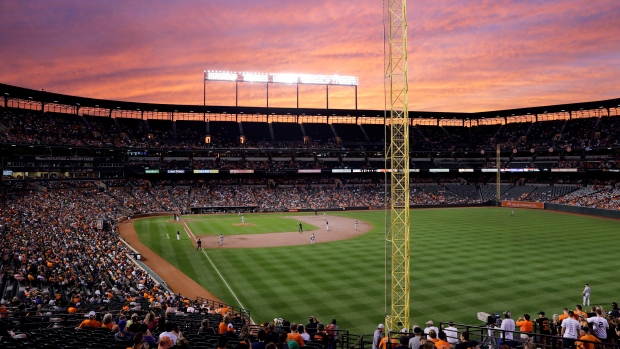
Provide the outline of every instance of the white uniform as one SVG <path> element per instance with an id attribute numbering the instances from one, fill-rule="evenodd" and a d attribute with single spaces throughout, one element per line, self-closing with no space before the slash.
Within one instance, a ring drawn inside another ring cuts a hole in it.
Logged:
<path id="1" fill-rule="evenodd" d="M 325 224 L 326 224 L 326 230 L 329 231 L 329 226 L 327 220 Z"/>
<path id="2" fill-rule="evenodd" d="M 358 228 L 358 222 L 356 219 L 355 224 L 355 230 L 359 229 Z"/>
<path id="3" fill-rule="evenodd" d="M 586 284 L 586 285 L 582 294 L 583 294 L 583 301 L 582 305 L 587 306 L 591 305 L 590 304 L 590 295 L 591 291 L 590 287 Z"/>
<path id="4" fill-rule="evenodd" d="M 244 218 L 244 216 L 241 216 L 242 225 L 243 224 L 245 223 Z"/>
<path id="5" fill-rule="evenodd" d="M 181 232 L 177 231 L 177 240 L 180 240 L 180 233 Z"/>
<path id="6" fill-rule="evenodd" d="M 315 243 L 315 235 L 313 232 L 310 239 L 310 243 L 313 244 Z"/>
<path id="7" fill-rule="evenodd" d="M 222 246 L 224 241 L 224 238 L 222 234 L 220 234 L 220 246 Z"/>

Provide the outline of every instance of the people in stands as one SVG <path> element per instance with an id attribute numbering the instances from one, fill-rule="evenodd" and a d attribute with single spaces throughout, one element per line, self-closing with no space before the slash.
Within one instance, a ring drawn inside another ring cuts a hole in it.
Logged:
<path id="1" fill-rule="evenodd" d="M 127 349 L 143 349 L 144 337 L 144 333 L 142 332 L 138 332 L 133 336 L 132 343 L 133 345 Z"/>
<path id="2" fill-rule="evenodd" d="M 551 322 L 545 315 L 545 311 L 541 311 L 537 313 L 539 317 L 536 320 L 537 327 L 539 332 L 542 336 L 538 336 L 540 344 L 545 347 L 549 344 L 551 344 L 550 340 L 551 330 Z"/>
<path id="3" fill-rule="evenodd" d="M 132 333 L 126 330 L 126 319 L 125 321 L 124 319 L 119 321 L 118 325 L 117 332 L 115 335 L 115 340 L 121 342 L 128 342 L 132 341 L 133 337 Z"/>
<path id="4" fill-rule="evenodd" d="M 210 326 L 210 322 L 209 319 L 205 318 L 201 321 L 201 325 L 198 331 L 199 334 L 204 335 L 214 335 L 215 333 L 214 329 Z"/>
<path id="5" fill-rule="evenodd" d="M 312 316 L 310 316 L 308 320 L 308 322 L 305 327 L 311 338 L 317 330 L 317 324 L 316 317 Z"/>
<path id="6" fill-rule="evenodd" d="M 458 330 L 454 325 L 455 324 L 451 321 L 448 325 L 449 326 L 444 329 L 444 331 L 446 334 L 448 343 L 450 343 L 451 348 L 454 349 L 455 346 L 458 342 L 459 337 Z"/>
<path id="7" fill-rule="evenodd" d="M 521 332 L 520 336 L 521 340 L 524 344 L 530 341 L 530 334 L 532 333 L 533 329 L 533 323 L 530 319 L 530 315 L 525 313 L 523 317 L 519 317 L 517 322 L 515 324 L 520 327 L 520 332 Z"/>
<path id="8" fill-rule="evenodd" d="M 298 327 L 297 323 L 292 322 L 290 326 L 290 333 L 287 334 L 287 340 L 289 341 L 291 340 L 297 343 L 299 348 L 306 346 L 301 334 L 298 331 Z"/>
<path id="9" fill-rule="evenodd" d="M 266 332 L 264 329 L 260 329 L 257 334 L 257 341 L 253 342 L 251 345 L 251 349 L 265 349 L 266 347 L 265 339 L 266 337 Z"/>
<path id="10" fill-rule="evenodd" d="M 516 329 L 516 325 L 515 321 L 511 317 L 511 313 L 508 311 L 504 311 L 504 319 L 501 324 L 500 328 L 503 332 L 502 334 L 505 339 L 502 343 L 511 347 L 514 345 L 513 341 L 513 337 L 515 329 Z"/>
<path id="11" fill-rule="evenodd" d="M 434 326 L 434 324 L 432 320 L 430 320 L 426 322 L 426 326 L 423 333 L 427 335 L 427 340 L 430 340 L 430 336 L 429 335 L 431 330 L 434 330 L 436 334 L 437 332 L 438 334 L 439 330 L 438 328 Z"/>
<path id="12" fill-rule="evenodd" d="M 107 330 L 113 331 L 117 330 L 118 326 L 113 322 L 112 314 L 110 313 L 106 313 L 103 318 L 101 326 L 103 328 L 109 329 Z"/>
<path id="13" fill-rule="evenodd" d="M 467 331 L 460 333 L 460 343 L 459 343 L 455 345 L 455 349 L 465 349 L 469 348 L 469 332 Z M 412 349 L 416 349 L 414 348 L 409 348 Z"/>
<path id="14" fill-rule="evenodd" d="M 594 349 L 596 344 L 602 342 L 598 338 L 591 334 L 590 328 L 586 327 L 581 327 L 579 337 L 577 341 L 575 341 L 575 348 L 580 349 Z"/>
<path id="15" fill-rule="evenodd" d="M 564 348 L 574 348 L 575 341 L 579 336 L 581 327 L 578 321 L 574 317 L 574 313 L 571 309 L 568 313 L 566 318 L 562 321 L 561 326 L 561 336 L 563 340 L 563 344 Z"/>
<path id="16" fill-rule="evenodd" d="M 439 349 L 450 349 L 450 344 L 447 340 L 447 336 L 445 332 L 443 331 L 439 331 L 438 336 L 437 334 L 438 339 L 435 343 L 436 348 Z"/>
<path id="17" fill-rule="evenodd" d="M 174 328 L 174 324 L 170 322 L 168 322 L 167 324 L 166 322 L 166 327 L 164 332 L 160 333 L 159 338 L 160 343 L 161 342 L 162 338 L 167 337 L 171 339 L 173 343 L 173 345 L 176 344 L 177 339 L 178 339 L 177 335 L 173 332 Z"/>
<path id="18" fill-rule="evenodd" d="M 413 334 L 413 336 L 409 338 L 408 347 L 410 349 L 419 349 L 422 343 L 421 342 L 422 333 L 423 333 L 422 329 L 418 326 L 414 326 L 412 330 Z"/>
<path id="19" fill-rule="evenodd" d="M 384 325 L 383 324 L 379 324 L 376 329 L 373 336 L 373 342 L 372 349 L 379 349 L 379 346 L 383 338 Z"/>
<path id="20" fill-rule="evenodd" d="M 407 349 L 408 347 L 409 337 L 405 335 L 401 335 L 399 339 L 399 345 L 393 349 Z"/>
<path id="21" fill-rule="evenodd" d="M 96 314 L 94 311 L 90 311 L 86 316 L 89 318 L 83 321 L 82 321 L 78 327 L 79 329 L 88 328 L 99 328 L 102 326 L 100 322 L 96 320 Z"/>
<path id="22" fill-rule="evenodd" d="M 228 325 L 230 322 L 230 317 L 229 315 L 225 315 L 222 319 L 218 326 L 218 333 L 223 335 L 226 334 L 228 326 Z"/>

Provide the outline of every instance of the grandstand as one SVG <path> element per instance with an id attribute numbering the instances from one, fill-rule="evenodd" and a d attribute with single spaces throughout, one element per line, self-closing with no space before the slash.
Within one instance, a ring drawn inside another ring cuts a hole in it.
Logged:
<path id="1" fill-rule="evenodd" d="M 200 313 L 168 320 L 186 330 L 193 347 L 215 348 L 217 337 L 192 335 L 205 318 L 215 327 L 223 320 L 216 308 L 229 308 L 237 333 L 248 321 L 248 312 L 215 300 L 191 299 L 174 294 L 166 285 L 147 273 L 131 248 L 122 243 L 117 228 L 119 222 L 136 215 L 168 212 L 193 213 L 216 212 L 270 212 L 327 210 L 382 209 L 388 206 L 383 147 L 385 139 L 382 112 L 365 110 L 327 110 L 232 107 L 209 107 L 209 113 L 201 106 L 159 105 L 97 100 L 25 89 L 0 84 L 3 106 L 0 110 L 0 143 L 3 173 L 0 187 L 2 198 L 2 274 L 0 293 L 8 308 L 10 321 L 2 318 L 3 329 L 28 334 L 31 342 L 3 339 L 2 347 L 65 347 L 128 347 L 115 342 L 113 332 L 101 330 L 75 330 L 88 311 L 95 310 L 98 316 L 110 312 L 119 323 L 121 311 L 137 313 L 142 320 L 150 310 L 161 316 L 166 307 L 184 309 L 191 305 L 201 309 Z M 497 201 L 495 147 L 500 144 L 501 200 L 536 202 L 619 211 L 620 100 L 614 100 L 468 114 L 454 113 L 411 112 L 411 207 L 496 205 Z M 25 242 L 32 250 L 19 248 Z"/>

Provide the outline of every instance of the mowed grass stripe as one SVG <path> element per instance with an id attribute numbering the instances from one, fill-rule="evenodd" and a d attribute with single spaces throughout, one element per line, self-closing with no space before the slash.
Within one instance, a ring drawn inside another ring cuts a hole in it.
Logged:
<path id="1" fill-rule="evenodd" d="M 615 256 L 620 248 L 614 243 L 620 223 L 616 221 L 537 210 L 516 210 L 516 216 L 511 218 L 509 209 L 495 208 L 412 210 L 411 215 L 411 315 L 413 323 L 422 324 L 428 319 L 477 324 L 476 311 L 497 312 L 510 309 L 514 314 L 533 313 L 544 309 L 548 314 L 559 313 L 564 306 L 572 307 L 580 301 L 583 284 L 589 282 L 593 290 L 592 303 L 608 305 L 618 295 L 610 281 L 616 264 L 605 261 L 607 256 Z M 372 223 L 374 229 L 367 234 L 345 241 L 288 247 L 252 249 L 215 249 L 207 251 L 243 304 L 250 309 L 255 320 L 264 322 L 279 316 L 292 321 L 304 322 L 308 315 L 315 315 L 324 322 L 336 318 L 340 327 L 349 329 L 354 333 L 370 333 L 384 317 L 384 277 L 385 273 L 384 246 L 384 213 L 380 211 L 332 213 Z M 191 256 L 191 244 L 172 244 L 161 231 L 176 234 L 177 226 L 171 223 L 149 226 L 147 231 L 141 231 L 136 221 L 136 226 L 142 241 L 167 259 L 225 301 L 236 303 L 205 259 Z M 290 218 L 279 218 L 288 231 L 296 229 Z M 239 233 L 236 226 L 221 226 L 225 235 Z M 246 222 L 262 219 L 262 215 L 246 215 Z M 181 259 L 176 254 L 190 256 Z"/>

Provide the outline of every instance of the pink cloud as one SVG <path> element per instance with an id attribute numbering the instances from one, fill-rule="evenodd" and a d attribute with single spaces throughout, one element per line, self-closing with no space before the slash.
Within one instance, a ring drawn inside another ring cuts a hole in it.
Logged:
<path id="1" fill-rule="evenodd" d="M 0 82 L 64 93 L 101 98 L 163 103 L 202 104 L 202 71 L 206 69 L 353 75 L 359 76 L 359 108 L 383 109 L 383 28 L 381 3 L 374 1 L 258 1 L 118 2 L 88 2 L 34 3 L 12 0 L 0 3 L 0 44 L 3 48 Z M 457 111 L 476 111 L 614 98 L 619 96 L 620 60 L 620 27 L 614 25 L 620 13 L 620 3 L 614 0 L 520 1 L 514 0 L 486 1 L 427 0 L 408 4 L 410 110 Z M 234 105 L 234 86 L 213 82 L 208 88 L 210 104 Z M 270 90 L 270 105 L 295 106 L 295 91 L 286 86 L 274 87 Z M 264 92 L 261 87 L 242 85 L 239 104 L 264 106 Z M 330 108 L 353 108 L 353 91 L 337 88 L 330 90 Z M 324 90 L 307 87 L 300 96 L 304 107 L 324 107 Z"/>

